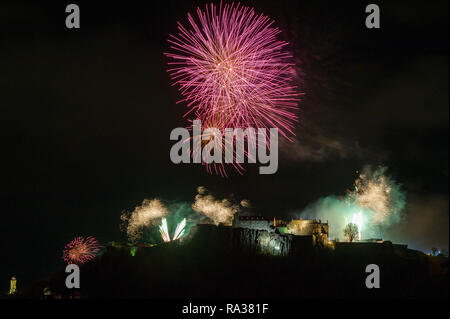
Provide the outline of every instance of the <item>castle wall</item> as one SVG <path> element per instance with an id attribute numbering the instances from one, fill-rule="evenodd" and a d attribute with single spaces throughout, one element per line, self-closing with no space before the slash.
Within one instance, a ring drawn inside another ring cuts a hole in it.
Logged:
<path id="1" fill-rule="evenodd" d="M 257 230 L 265 230 L 269 232 L 273 232 L 275 228 L 271 227 L 273 223 L 269 221 L 262 220 L 258 221 L 246 220 L 241 220 L 236 223 L 234 227 L 237 228 L 241 228 Z"/>
<path id="2" fill-rule="evenodd" d="M 236 216 L 233 220 L 232 226 L 235 228 L 243 228 L 257 230 L 265 230 L 269 232 L 273 232 L 275 229 L 273 226 L 273 220 L 269 219 L 259 216 Z"/>

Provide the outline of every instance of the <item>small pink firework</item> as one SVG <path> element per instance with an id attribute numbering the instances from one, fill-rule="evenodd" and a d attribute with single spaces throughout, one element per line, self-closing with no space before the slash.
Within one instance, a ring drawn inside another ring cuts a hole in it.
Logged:
<path id="1" fill-rule="evenodd" d="M 63 251 L 63 260 L 70 264 L 74 263 L 77 264 L 82 264 L 91 260 L 95 258 L 97 254 L 101 247 L 98 242 L 94 237 L 90 236 L 86 238 L 80 236 L 75 238 L 70 242 L 66 245 Z"/>
<path id="2" fill-rule="evenodd" d="M 206 6 L 205 11 L 197 9 L 197 20 L 188 14 L 190 28 L 186 28 L 178 22 L 178 35 L 170 35 L 169 41 L 171 52 L 164 54 L 171 59 L 168 72 L 184 98 L 180 102 L 186 102 L 189 109 L 184 116 L 189 114 L 203 123 L 214 123 L 214 127 L 223 132 L 227 128 L 278 128 L 280 135 L 290 140 L 290 136 L 294 135 L 294 125 L 297 120 L 298 103 L 300 94 L 296 85 L 294 85 L 295 69 L 291 61 L 292 56 L 285 50 L 287 43 L 276 38 L 281 31 L 274 26 L 271 19 L 261 14 L 256 14 L 252 8 L 221 3 L 218 8 L 212 4 Z"/>

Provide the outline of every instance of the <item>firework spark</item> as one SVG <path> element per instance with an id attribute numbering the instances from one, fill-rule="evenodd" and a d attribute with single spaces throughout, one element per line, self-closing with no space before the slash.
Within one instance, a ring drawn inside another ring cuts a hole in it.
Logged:
<path id="1" fill-rule="evenodd" d="M 405 197 L 399 185 L 393 179 L 386 175 L 387 167 L 381 167 L 374 171 L 369 168 L 366 168 L 364 173 L 360 174 L 359 178 L 355 182 L 354 190 L 348 194 L 348 200 L 353 201 L 355 204 L 364 209 L 372 212 L 372 222 L 375 224 L 380 224 L 392 221 L 398 221 L 400 218 L 400 213 L 403 209 L 405 204 Z"/>
<path id="2" fill-rule="evenodd" d="M 198 119 L 208 127 L 216 128 L 224 135 L 225 128 L 278 128 L 280 134 L 288 139 L 294 134 L 294 124 L 297 120 L 296 112 L 298 108 L 299 96 L 298 89 L 293 83 L 295 72 L 294 65 L 290 62 L 292 57 L 285 49 L 287 42 L 276 39 L 281 31 L 273 25 L 274 21 L 263 15 L 256 14 L 252 8 L 231 4 L 217 6 L 211 4 L 206 6 L 205 11 L 197 8 L 197 19 L 188 14 L 190 28 L 186 28 L 178 22 L 178 34 L 170 36 L 169 40 L 171 52 L 164 54 L 171 59 L 168 72 L 184 98 L 180 102 L 185 102 L 189 109 L 184 116 L 193 115 L 193 119 Z M 218 173 L 224 175 L 220 168 Z M 246 141 L 252 143 L 256 141 Z"/>
<path id="3" fill-rule="evenodd" d="M 69 264 L 75 263 L 76 264 L 82 264 L 91 260 L 94 259 L 97 253 L 101 247 L 98 242 L 94 237 L 90 236 L 86 238 L 80 236 L 75 238 L 70 242 L 66 245 L 63 251 L 63 260 Z"/>
<path id="4" fill-rule="evenodd" d="M 358 229 L 358 239 L 361 240 L 362 238 L 362 228 L 364 223 L 364 219 L 361 211 L 352 216 L 352 223 L 356 225 L 357 225 Z"/>

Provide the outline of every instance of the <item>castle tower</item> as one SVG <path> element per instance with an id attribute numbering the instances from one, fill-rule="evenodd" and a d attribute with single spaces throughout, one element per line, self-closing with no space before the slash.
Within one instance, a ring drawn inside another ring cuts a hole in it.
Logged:
<path id="1" fill-rule="evenodd" d="M 9 294 L 11 295 L 16 293 L 17 285 L 17 281 L 15 277 L 16 276 L 12 276 L 10 282 L 10 289 Z"/>

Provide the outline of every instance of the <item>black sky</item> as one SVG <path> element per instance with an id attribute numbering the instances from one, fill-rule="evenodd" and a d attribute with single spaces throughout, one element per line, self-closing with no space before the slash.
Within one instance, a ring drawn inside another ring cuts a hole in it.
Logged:
<path id="1" fill-rule="evenodd" d="M 180 97 L 166 73 L 167 36 L 176 31 L 176 21 L 186 22 L 186 14 L 206 1 L 157 1 L 112 3 L 104 1 L 75 1 L 81 8 L 81 29 L 65 29 L 65 3 L 39 4 L 11 1 L 0 3 L 0 91 L 2 151 L 1 190 L 1 218 L 0 289 L 5 289 L 12 273 L 27 282 L 49 274 L 62 265 L 61 250 L 65 243 L 76 235 L 94 235 L 104 243 L 122 238 L 119 228 L 121 210 L 131 210 L 145 198 L 161 197 L 170 200 L 192 201 L 198 185 L 203 185 L 218 195 L 249 199 L 259 214 L 286 216 L 323 196 L 344 193 L 364 165 L 387 165 L 391 174 L 404 186 L 410 200 L 410 222 L 402 225 L 402 232 L 413 226 L 423 237 L 430 233 L 421 228 L 440 229 L 432 241 L 413 240 L 416 246 L 448 241 L 448 1 L 377 1 L 381 9 L 381 30 L 369 30 L 364 27 L 366 1 L 243 1 L 276 21 L 296 58 L 302 89 L 306 94 L 302 103 L 296 143 L 281 151 L 279 170 L 274 176 L 258 175 L 255 167 L 249 169 L 245 176 L 234 175 L 228 179 L 208 175 L 202 166 L 171 164 L 169 157 L 171 129 L 184 125 L 182 106 L 174 104 Z M 422 223 L 429 211 L 431 223 Z M 444 219 L 447 227 L 440 227 Z"/>

